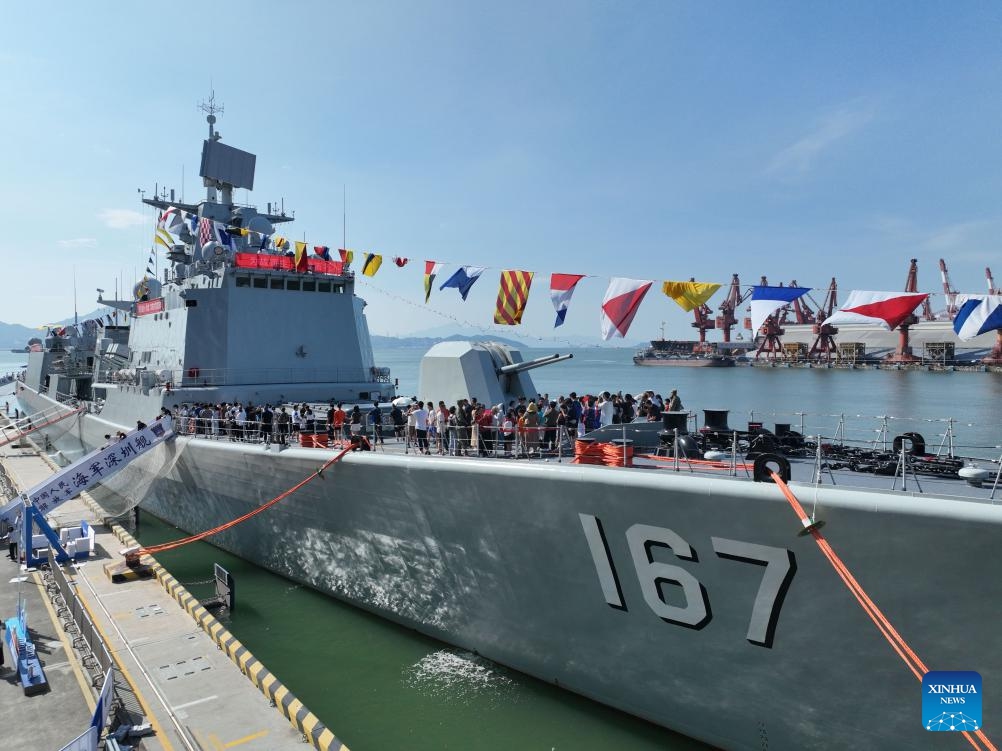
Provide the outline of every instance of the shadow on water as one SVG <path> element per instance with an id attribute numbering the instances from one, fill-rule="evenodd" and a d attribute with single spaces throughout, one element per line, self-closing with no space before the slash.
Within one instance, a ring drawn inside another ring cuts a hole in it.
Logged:
<path id="1" fill-rule="evenodd" d="M 515 747 L 583 751 L 611 749 L 696 751 L 710 747 L 444 644 L 272 574 L 201 542 L 157 555 L 159 560 L 180 582 L 198 582 L 211 578 L 213 562 L 226 567 L 236 579 L 237 604 L 234 612 L 219 619 L 314 713 L 351 747 L 368 750 L 472 749 L 482 751 Z M 143 512 L 137 538 L 146 545 L 182 537 L 180 531 Z M 197 598 L 211 595 L 206 584 L 189 587 Z"/>

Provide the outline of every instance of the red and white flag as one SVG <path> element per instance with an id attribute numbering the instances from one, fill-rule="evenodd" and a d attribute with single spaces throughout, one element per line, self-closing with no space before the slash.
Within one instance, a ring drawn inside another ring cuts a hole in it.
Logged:
<path id="1" fill-rule="evenodd" d="M 928 297 L 928 293 L 910 293 L 875 291 L 861 291 L 853 290 L 844 305 L 823 323 L 826 324 L 876 324 L 888 330 L 896 329 Z"/>
<path id="2" fill-rule="evenodd" d="M 614 336 L 625 337 L 635 316 L 640 304 L 652 285 L 654 281 L 623 278 L 612 278 L 605 294 L 602 306 L 601 326 L 602 338 L 607 341 Z"/>
<path id="3" fill-rule="evenodd" d="M 393 260 L 395 264 L 399 267 L 404 267 L 408 263 L 409 259 L 404 257 L 394 257 Z"/>

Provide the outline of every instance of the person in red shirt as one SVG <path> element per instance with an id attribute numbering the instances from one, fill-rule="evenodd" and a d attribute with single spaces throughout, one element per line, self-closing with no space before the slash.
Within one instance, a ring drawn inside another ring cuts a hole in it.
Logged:
<path id="1" fill-rule="evenodd" d="M 332 420 L 333 429 L 334 434 L 340 439 L 344 439 L 346 437 L 344 433 L 346 418 L 346 413 L 343 408 L 343 403 L 339 402 L 333 413 Z"/>
<path id="2" fill-rule="evenodd" d="M 493 411 L 488 405 L 481 405 L 477 419 L 479 430 L 480 441 L 479 452 L 480 456 L 487 456 L 493 453 L 494 449 L 494 420 Z"/>

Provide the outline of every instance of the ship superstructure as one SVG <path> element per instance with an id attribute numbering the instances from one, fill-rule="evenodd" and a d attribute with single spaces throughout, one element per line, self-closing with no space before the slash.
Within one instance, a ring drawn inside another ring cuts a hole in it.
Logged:
<path id="1" fill-rule="evenodd" d="M 299 261 L 272 241 L 275 225 L 291 221 L 289 216 L 234 203 L 233 190 L 253 187 L 256 156 L 223 144 L 210 111 L 209 136 L 203 143 L 201 173 L 207 194 L 199 204 L 187 204 L 162 196 L 142 200 L 163 213 L 176 214 L 175 232 L 158 235 L 176 240 L 167 250 L 168 265 L 161 279 L 146 278 L 135 286 L 133 300 L 98 300 L 116 311 L 107 325 L 87 324 L 70 333 L 50 332 L 43 351 L 29 354 L 27 384 L 52 394 L 94 401 L 104 420 L 126 425 L 180 403 L 267 403 L 388 400 L 395 394 L 387 369 L 375 367 L 364 311 L 365 302 L 354 295 L 354 274 L 344 263 L 313 257 Z"/>

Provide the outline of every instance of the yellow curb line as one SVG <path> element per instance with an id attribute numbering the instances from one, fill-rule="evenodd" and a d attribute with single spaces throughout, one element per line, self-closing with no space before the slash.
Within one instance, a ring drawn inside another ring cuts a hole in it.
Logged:
<path id="1" fill-rule="evenodd" d="M 349 751 L 348 747 L 292 694 L 269 670 L 210 613 L 152 556 L 148 556 L 155 576 L 167 593 L 195 620 L 197 624 L 216 644 L 240 670 L 304 737 L 318 751 Z M 125 529 L 116 523 L 105 521 L 115 535 L 126 547 L 140 546 L 139 542 Z"/>

